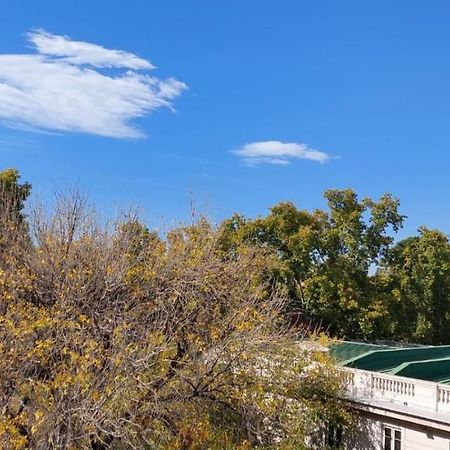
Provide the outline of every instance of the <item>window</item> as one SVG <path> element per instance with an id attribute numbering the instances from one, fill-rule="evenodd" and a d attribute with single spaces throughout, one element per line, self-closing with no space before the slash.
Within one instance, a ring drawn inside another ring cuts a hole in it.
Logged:
<path id="1" fill-rule="evenodd" d="M 401 430 L 391 427 L 385 426 L 383 435 L 384 443 L 384 450 L 402 450 L 402 434 Z"/>
<path id="2" fill-rule="evenodd" d="M 329 426 L 328 428 L 328 432 L 326 441 L 328 450 L 329 449 L 337 449 L 341 448 L 342 444 L 342 431 L 343 431 L 341 426 L 337 425 L 338 426 Z"/>

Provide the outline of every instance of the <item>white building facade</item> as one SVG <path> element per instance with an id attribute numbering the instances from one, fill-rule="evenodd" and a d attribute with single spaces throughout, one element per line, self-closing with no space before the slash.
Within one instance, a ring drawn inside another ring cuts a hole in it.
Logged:
<path id="1" fill-rule="evenodd" d="M 342 438 L 342 447 L 348 449 L 367 450 L 450 450 L 450 389 L 449 385 L 358 369 L 346 368 L 343 368 L 347 390 L 346 395 L 352 406 L 357 410 L 359 418 L 357 426 L 353 431 Z M 340 448 L 336 442 L 336 448 Z"/>

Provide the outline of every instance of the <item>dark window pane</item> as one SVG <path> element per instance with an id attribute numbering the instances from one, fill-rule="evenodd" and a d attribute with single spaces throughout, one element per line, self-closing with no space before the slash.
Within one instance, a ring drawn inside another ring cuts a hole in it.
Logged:
<path id="1" fill-rule="evenodd" d="M 392 441 L 391 437 L 386 436 L 384 440 L 384 450 L 391 450 L 391 441 Z"/>
<path id="2" fill-rule="evenodd" d="M 342 427 L 338 425 L 339 426 L 330 426 L 328 429 L 327 437 L 327 441 L 328 447 L 332 449 L 339 448 L 339 447 L 342 443 Z"/>
<path id="3" fill-rule="evenodd" d="M 397 430 L 395 430 L 395 439 L 401 440 L 401 431 Z"/>
<path id="4" fill-rule="evenodd" d="M 331 426 L 329 426 L 327 436 L 327 443 L 329 448 L 333 448 L 334 442 L 334 435 L 335 431 L 333 427 Z"/>
<path id="5" fill-rule="evenodd" d="M 394 450 L 401 450 L 401 441 L 396 439 L 394 442 Z"/>

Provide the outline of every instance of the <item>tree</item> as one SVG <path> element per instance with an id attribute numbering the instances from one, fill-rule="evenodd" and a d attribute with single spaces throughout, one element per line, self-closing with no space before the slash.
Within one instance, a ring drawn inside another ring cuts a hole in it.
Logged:
<path id="1" fill-rule="evenodd" d="M 28 183 L 19 184 L 20 177 L 19 172 L 15 169 L 8 169 L 0 172 L 0 254 L 5 251 L 6 246 L 13 245 L 13 240 L 20 240 L 24 242 L 29 242 L 28 229 L 23 211 L 25 201 L 29 196 L 32 186 Z"/>
<path id="2" fill-rule="evenodd" d="M 384 257 L 393 241 L 390 231 L 396 232 L 402 225 L 404 218 L 398 211 L 399 202 L 390 195 L 383 195 L 378 202 L 366 197 L 360 201 L 355 192 L 349 189 L 325 191 L 325 197 L 328 202 L 328 211 L 316 210 L 312 212 L 297 209 L 291 202 L 281 203 L 272 208 L 267 217 L 249 220 L 237 215 L 222 224 L 222 243 L 225 251 L 232 251 L 242 243 L 264 244 L 274 249 L 279 259 L 279 264 L 273 272 L 274 281 L 286 289 L 291 299 L 290 310 L 303 312 L 308 317 L 320 322 L 336 335 L 351 337 L 367 337 L 374 334 L 376 327 L 366 321 L 368 313 L 375 320 L 381 320 L 386 311 L 379 302 L 370 303 L 375 288 L 370 272 Z"/>
<path id="3" fill-rule="evenodd" d="M 311 275 L 305 282 L 305 289 L 310 309 L 327 324 L 330 324 L 330 331 L 341 336 L 372 338 L 374 329 L 373 322 L 385 318 L 386 310 L 376 297 L 377 289 L 370 271 L 377 266 L 388 251 L 394 239 L 389 231 L 396 232 L 402 225 L 404 218 L 398 211 L 399 202 L 390 195 L 384 195 L 377 202 L 367 197 L 360 201 L 351 189 L 341 191 L 337 190 L 326 191 L 325 196 L 328 201 L 329 212 L 326 216 L 325 224 L 321 231 L 320 245 L 317 250 L 320 256 L 319 263 L 314 265 Z M 371 317 L 370 323 L 367 322 L 367 316 Z"/>
<path id="4" fill-rule="evenodd" d="M 7 169 L 0 172 L 0 205 L 2 216 L 8 215 L 10 216 L 14 215 L 23 218 L 22 212 L 24 207 L 25 202 L 31 191 L 31 185 L 28 183 L 19 184 L 20 174 L 16 169 Z"/>
<path id="5" fill-rule="evenodd" d="M 392 299 L 391 315 L 395 325 L 395 335 L 405 340 L 430 344 L 448 344 L 450 340 L 450 245 L 448 237 L 438 230 L 431 230 L 425 227 L 420 227 L 418 236 L 408 238 L 398 243 L 385 260 L 381 273 L 388 281 Z"/>
<path id="6" fill-rule="evenodd" d="M 348 413 L 344 402 L 339 400 L 340 378 L 324 356 L 304 349 L 283 321 L 285 296 L 267 289 L 265 272 L 278 262 L 264 247 L 240 245 L 233 253 L 223 254 L 217 230 L 206 220 L 172 230 L 161 240 L 135 221 L 120 224 L 111 231 L 102 227 L 86 209 L 84 200 L 77 196 L 69 199 L 60 198 L 54 214 L 47 217 L 33 215 L 31 246 L 12 238 L 0 256 L 0 447 L 15 449 L 71 448 L 76 449 L 140 448 L 157 449 L 196 449 L 303 448 L 306 435 L 316 439 L 327 423 L 348 423 Z"/>

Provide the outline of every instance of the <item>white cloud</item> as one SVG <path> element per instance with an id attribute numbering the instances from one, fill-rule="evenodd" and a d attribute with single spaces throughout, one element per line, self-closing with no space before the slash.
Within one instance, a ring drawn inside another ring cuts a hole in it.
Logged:
<path id="1" fill-rule="evenodd" d="M 30 128 L 34 130 L 88 133 L 118 138 L 134 138 L 143 137 L 142 133 L 131 124 L 132 120 L 144 116 L 161 107 L 172 107 L 172 100 L 181 94 L 186 87 L 184 83 L 172 78 L 162 80 L 139 70 L 150 70 L 155 67 L 148 61 L 132 54 L 117 50 L 110 50 L 94 44 L 72 41 L 68 37 L 52 35 L 42 30 L 28 33 L 28 38 L 38 53 L 26 54 L 0 55 L 0 121 L 9 126 Z M 114 75 L 99 68 L 116 68 Z"/>
<path id="2" fill-rule="evenodd" d="M 62 58 L 59 60 L 72 64 L 89 64 L 96 67 L 121 67 L 133 69 L 151 69 L 155 68 L 150 62 L 133 54 L 118 50 L 110 50 L 98 45 L 80 41 L 74 41 L 67 37 L 63 36 L 53 35 L 42 30 L 37 30 L 27 34 L 29 40 L 36 48 L 38 52 L 44 55 L 49 55 Z"/>
<path id="3" fill-rule="evenodd" d="M 250 143 L 232 152 L 241 157 L 247 165 L 269 164 L 284 165 L 289 164 L 292 159 L 304 159 L 322 163 L 326 162 L 331 158 L 327 153 L 309 148 L 307 145 L 301 143 L 274 141 L 262 141 L 258 142 Z"/>

